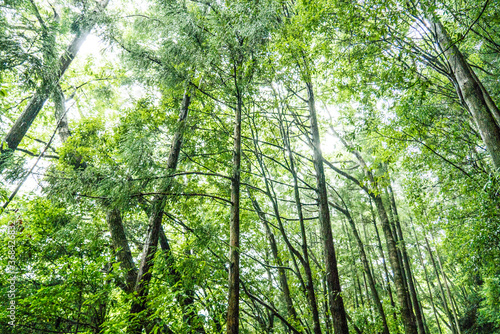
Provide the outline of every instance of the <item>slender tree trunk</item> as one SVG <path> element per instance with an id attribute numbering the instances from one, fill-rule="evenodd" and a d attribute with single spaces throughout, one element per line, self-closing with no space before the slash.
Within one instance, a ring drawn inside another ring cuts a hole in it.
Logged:
<path id="1" fill-rule="evenodd" d="M 126 273 L 125 283 L 123 287 L 125 292 L 129 293 L 134 290 L 137 274 L 137 270 L 124 229 L 121 212 L 118 208 L 107 209 L 106 217 L 106 221 L 110 232 L 112 245 L 111 247 L 115 253 L 115 256 L 118 261 L 120 266 Z M 55 118 L 58 125 L 57 129 L 61 142 L 64 143 L 71 137 L 71 132 L 67 121 L 65 101 L 65 96 L 59 84 L 58 83 L 56 89 L 53 94 L 53 98 L 55 106 Z M 77 169 L 82 166 L 81 161 L 81 156 L 75 154 L 75 160 L 73 160 L 73 168 Z"/>
<path id="2" fill-rule="evenodd" d="M 313 142 L 314 160 L 314 164 L 316 175 L 318 196 L 319 208 L 319 218 L 324 248 L 325 264 L 327 285 L 329 290 L 329 297 L 334 329 L 335 334 L 349 334 L 347 319 L 342 296 L 336 257 L 333 240 L 329 209 L 322 154 L 320 146 L 320 136 L 317 119 L 312 81 L 306 82 L 308 94 L 308 105 L 310 116 L 311 129 Z"/>
<path id="3" fill-rule="evenodd" d="M 189 333 L 205 333 L 203 325 L 203 319 L 198 316 L 195 306 L 195 298 L 194 300 L 195 293 L 193 289 L 187 287 L 181 274 L 177 269 L 174 256 L 171 249 L 170 244 L 161 225 L 160 224 L 159 240 L 162 251 L 164 252 L 169 275 L 173 280 L 172 288 L 176 294 L 176 298 L 183 311 L 183 317 L 184 323 L 188 324 L 189 328 Z"/>
<path id="4" fill-rule="evenodd" d="M 231 182 L 231 207 L 230 230 L 230 239 L 229 244 L 230 248 L 229 259 L 230 263 L 229 268 L 229 286 L 228 301 L 227 324 L 227 334 L 238 334 L 239 330 L 239 279 L 240 271 L 239 267 L 240 253 L 240 216 L 239 212 L 240 208 L 240 180 L 241 158 L 241 124 L 242 102 L 241 97 L 239 94 L 235 113 L 234 136 L 233 161 L 233 170 Z"/>
<path id="5" fill-rule="evenodd" d="M 151 271 L 154 264 L 154 255 L 155 255 L 158 242 L 162 220 L 164 212 L 163 209 L 165 205 L 165 199 L 155 196 L 154 201 L 149 219 L 149 225 L 138 272 L 135 288 L 135 292 L 136 294 L 131 306 L 130 313 L 133 318 L 127 330 L 128 333 L 133 334 L 140 334 L 142 331 L 142 327 L 146 327 L 146 317 L 145 315 L 147 298 L 149 291 L 149 282 L 151 281 L 152 275 Z"/>
<path id="6" fill-rule="evenodd" d="M 268 249 L 265 249 L 265 251 L 266 271 L 268 280 L 268 291 L 270 292 L 274 290 L 273 283 L 273 279 L 270 268 L 269 263 L 269 254 Z M 275 316 L 273 312 L 270 311 L 272 310 L 267 309 L 266 312 L 268 323 L 266 330 L 267 334 L 272 334 L 274 331 L 274 320 Z M 270 302 L 270 306 L 274 308 L 274 306 L 271 300 Z M 250 196 L 250 191 L 249 194 Z"/>
<path id="7" fill-rule="evenodd" d="M 126 237 L 125 231 L 123 226 L 121 212 L 116 208 L 108 211 L 107 214 L 106 219 L 111 236 L 112 247 L 115 252 L 115 255 L 122 269 L 126 272 L 125 290 L 128 294 L 134 290 L 137 274 L 137 270 L 130 250 L 128 241 Z"/>
<path id="8" fill-rule="evenodd" d="M 381 255 L 385 277 L 387 284 L 387 288 L 389 296 L 392 309 L 394 310 L 392 314 L 393 316 L 394 322 L 397 323 L 397 317 L 395 309 L 395 304 L 392 291 L 391 284 L 391 278 L 388 271 L 386 263 L 386 259 L 384 253 L 380 236 L 376 222 L 375 215 L 373 211 L 373 208 L 371 198 L 370 199 L 370 209 L 372 217 L 372 220 L 377 239 L 378 247 Z"/>
<path id="9" fill-rule="evenodd" d="M 449 301 L 451 306 L 452 312 L 454 319 L 455 324 L 458 334 L 461 334 L 461 330 L 460 330 L 457 312 L 455 306 L 453 302 L 453 296 L 450 289 L 446 275 L 443 268 L 442 263 L 440 256 L 438 252 L 436 252 L 437 257 L 440 270 L 442 274 L 444 283 Z"/>
<path id="10" fill-rule="evenodd" d="M 306 284 L 303 279 L 298 265 L 296 259 L 298 259 L 307 275 L 308 270 L 306 268 L 310 268 L 310 264 L 306 261 L 302 255 L 291 243 L 285 230 L 281 217 L 273 185 L 269 180 L 267 176 L 268 173 L 265 165 L 262 159 L 262 154 L 258 142 L 257 132 L 251 127 L 255 150 L 254 153 L 260 168 L 262 175 L 262 177 L 266 187 L 266 191 L 265 193 L 271 202 L 277 223 L 282 236 L 293 261 L 295 269 L 295 273 L 299 281 L 305 296 L 308 300 L 309 304 L 312 309 L 317 308 L 317 303 L 311 304 L 311 298 L 307 295 L 310 293 L 308 289 L 312 286 L 312 293 L 314 293 L 314 287 L 311 274 L 307 277 L 308 283 Z M 298 319 L 304 327 L 308 324 Z M 254 123 L 254 128 L 257 129 L 257 128 Z"/>
<path id="11" fill-rule="evenodd" d="M 130 313 L 132 320 L 127 330 L 128 334 L 140 334 L 145 323 L 144 314 L 140 314 L 146 310 L 146 305 L 149 288 L 149 283 L 152 277 L 151 272 L 154 264 L 153 260 L 157 248 L 167 195 L 171 187 L 172 182 L 171 178 L 166 177 L 164 182 L 159 188 L 158 194 L 154 196 L 151 207 L 147 234 L 142 253 L 135 289 L 136 297 L 132 303 Z M 186 124 L 190 102 L 190 95 L 186 92 L 183 98 L 179 118 L 177 124 L 178 127 L 174 135 L 167 161 L 167 176 L 174 173 L 176 169 L 182 144 L 183 134 Z M 138 321 L 132 318 L 139 316 Z"/>
<path id="12" fill-rule="evenodd" d="M 298 214 L 301 232 L 302 243 L 301 243 L 303 258 L 304 256 L 304 269 L 307 281 L 306 285 L 308 302 L 311 308 L 313 319 L 313 332 L 316 334 L 321 334 L 321 326 L 320 324 L 318 307 L 314 288 L 314 284 L 309 260 L 308 247 L 303 212 L 298 183 L 298 179 L 294 160 L 289 141 L 288 132 L 287 134 L 283 128 L 283 136 L 288 153 L 288 157 L 290 165 L 290 171 L 293 177 L 294 195 L 297 213 Z"/>
<path id="13" fill-rule="evenodd" d="M 324 280 L 320 280 L 322 281 L 323 293 L 324 296 L 323 309 L 325 319 L 326 333 L 327 334 L 333 334 L 332 322 L 329 310 L 328 301 L 328 291 L 326 285 L 326 281 Z"/>
<path id="14" fill-rule="evenodd" d="M 59 124 L 57 129 L 61 142 L 64 143 L 71 135 L 67 119 L 65 100 L 64 94 L 59 84 L 57 86 L 53 94 L 53 98 L 55 106 L 55 115 L 56 123 L 58 120 Z"/>
<path id="15" fill-rule="evenodd" d="M 457 333 L 454 320 L 449 308 L 447 302 L 443 286 L 440 277 L 438 269 L 427 238 L 424 234 L 424 239 L 426 243 L 427 248 L 434 270 L 438 283 L 440 290 L 443 307 L 447 316 L 448 316 L 449 322 L 449 327 L 451 330 L 453 334 Z"/>
<path id="16" fill-rule="evenodd" d="M 487 92 L 479 81 L 467 62 L 465 58 L 456 45 L 450 38 L 445 28 L 436 15 L 432 14 L 428 16 L 432 31 L 435 35 L 440 47 L 440 51 L 447 57 L 451 72 L 456 79 L 456 86 L 458 95 L 462 97 L 472 115 L 481 136 L 492 158 L 495 168 L 500 168 L 500 127 L 495 120 L 495 116 L 498 116 L 498 109 Z"/>
<path id="17" fill-rule="evenodd" d="M 65 101 L 65 97 L 63 92 L 59 84 L 58 84 L 53 94 L 52 98 L 54 102 L 55 106 L 55 114 L 54 114 L 57 126 L 57 132 L 59 136 L 61 143 L 65 143 L 71 136 L 71 133 L 67 119 L 67 111 Z M 71 152 L 71 159 L 69 162 L 75 170 L 81 168 L 86 168 L 88 165 L 84 162 L 82 162 L 82 156 L 76 152 Z"/>
<path id="18" fill-rule="evenodd" d="M 365 287 L 367 283 L 370 289 L 372 300 L 377 311 L 382 320 L 383 326 L 383 334 L 389 334 L 389 331 L 387 323 L 386 317 L 381 300 L 378 293 L 373 276 L 365 250 L 365 248 L 360 237 L 354 221 L 351 216 L 349 210 L 341 208 L 340 206 L 335 205 L 332 203 L 331 205 L 336 209 L 341 212 L 346 216 L 348 222 L 359 250 L 360 256 L 363 266 L 364 272 L 367 278 L 367 282 L 365 280 Z"/>
<path id="19" fill-rule="evenodd" d="M 437 311 L 434 302 L 432 291 L 430 284 L 430 280 L 427 269 L 424 263 L 422 255 L 420 249 L 420 244 L 414 227 L 412 226 L 413 231 L 417 246 L 419 259 L 422 267 L 423 267 L 426 280 L 426 283 L 429 293 L 430 300 L 431 306 L 433 310 L 435 320 L 440 334 L 442 334 L 442 330 L 440 324 L 437 314 Z"/>
<path id="20" fill-rule="evenodd" d="M 419 334 L 425 334 L 425 329 L 423 317 L 419 302 L 418 297 L 413 281 L 413 277 L 410 264 L 405 242 L 403 235 L 396 204 L 394 195 L 392 187 L 389 180 L 388 189 L 390 204 L 394 213 L 394 219 L 396 232 L 400 243 L 402 259 L 405 270 L 410 295 L 415 313 L 418 331 L 419 331 Z"/>
<path id="21" fill-rule="evenodd" d="M 374 177 L 360 153 L 354 149 L 337 133 L 333 127 L 330 127 L 332 131 L 339 139 L 345 147 L 349 149 L 359 162 L 371 185 L 371 189 L 364 185 L 358 180 L 346 173 L 341 171 L 330 163 L 328 165 L 337 172 L 354 182 L 364 190 L 373 200 L 375 204 L 386 240 L 389 258 L 394 275 L 394 282 L 396 287 L 396 291 L 401 310 L 402 319 L 405 326 L 405 330 L 406 334 L 417 334 L 418 332 L 414 313 L 411 307 L 411 301 L 408 292 L 405 288 L 406 284 L 404 277 L 404 270 L 399 258 L 396 241 L 392 231 L 390 221 L 379 190 L 379 186 Z"/>
<path id="22" fill-rule="evenodd" d="M 359 296 L 360 303 L 363 308 L 365 307 L 365 302 L 364 298 L 363 291 L 359 277 L 357 270 L 354 269 L 354 273 L 355 283 L 357 287 L 357 291 L 356 296 L 360 295 Z M 353 268 L 356 268 L 355 262 L 353 265 Z M 356 307 L 360 307 L 358 304 Z"/>
<path id="23" fill-rule="evenodd" d="M 128 293 L 132 292 L 134 288 L 137 275 L 137 270 L 130 249 L 123 225 L 121 212 L 116 208 L 108 210 L 106 214 L 106 220 L 111 236 L 112 248 L 119 263 L 121 268 L 126 271 L 126 276 L 124 290 Z M 68 124 L 66 115 L 65 96 L 59 84 L 57 86 L 53 94 L 53 98 L 55 106 L 55 118 L 59 125 L 57 129 L 61 142 L 64 143 L 71 137 L 71 132 Z M 81 157 L 76 156 L 73 166 L 76 169 L 81 166 Z"/>
<path id="24" fill-rule="evenodd" d="M 303 279 L 297 260 L 298 259 L 304 269 L 308 265 L 301 254 L 291 243 L 284 227 L 276 199 L 273 195 L 275 196 L 273 185 L 269 181 L 267 177 L 265 172 L 265 168 L 261 160 L 257 157 L 258 161 L 260 165 L 266 187 L 266 194 L 271 202 L 272 204 L 276 220 L 278 224 L 278 227 L 289 252 L 294 266 L 296 276 L 299 281 L 302 288 L 302 291 L 307 299 L 307 286 Z M 305 326 L 303 322 L 301 322 L 299 317 L 298 321 L 302 323 L 303 326 Z"/>
<path id="25" fill-rule="evenodd" d="M 382 225 L 383 230 L 386 238 L 387 247 L 389 254 L 389 258 L 394 274 L 394 279 L 396 287 L 396 290 L 401 309 L 401 313 L 405 327 L 406 334 L 417 334 L 417 327 L 415 321 L 415 317 L 412 310 L 408 307 L 411 303 L 408 299 L 408 295 L 405 290 L 405 284 L 403 276 L 403 269 L 400 265 L 400 262 L 398 258 L 396 243 L 392 236 L 390 225 L 382 199 L 379 194 L 372 194 Z"/>
<path id="26" fill-rule="evenodd" d="M 289 288 L 288 281 L 281 257 L 280 258 L 275 238 L 275 237 L 270 228 L 264 213 L 261 209 L 256 199 L 251 195 L 250 191 L 248 191 L 251 200 L 254 208 L 258 215 L 265 229 L 268 240 L 274 260 L 278 267 L 278 273 L 280 284 L 282 290 L 283 296 L 287 310 L 288 316 L 292 318 L 295 321 L 297 321 L 297 314 L 294 307 Z"/>
<path id="27" fill-rule="evenodd" d="M 396 244 L 397 248 L 397 254 L 399 263 L 402 270 L 401 275 L 402 273 L 402 279 L 404 283 L 404 290 L 407 297 L 407 305 L 408 309 L 413 310 L 411 299 L 409 291 L 407 275 L 403 259 L 402 248 L 402 242 L 397 231 L 395 219 L 395 215 L 393 211 L 393 207 L 390 201 L 390 196 L 387 189 L 384 189 L 386 196 L 387 200 L 384 204 L 387 209 L 388 207 L 387 213 L 389 220 L 392 235 Z"/>
<path id="28" fill-rule="evenodd" d="M 22 140 L 45 103 L 55 89 L 67 69 L 76 56 L 81 46 L 92 29 L 95 23 L 95 18 L 108 4 L 110 0 L 105 0 L 97 5 L 97 9 L 91 13 L 77 19 L 83 22 L 87 22 L 77 34 L 69 45 L 66 50 L 60 58 L 59 63 L 59 67 L 57 73 L 47 75 L 31 99 L 6 136 L 3 140 L 7 145 L 8 149 L 13 151 L 16 150 Z M 2 145 L 1 149 L 2 153 L 5 152 Z"/>
<path id="29" fill-rule="evenodd" d="M 370 299 L 370 294 L 368 291 L 368 285 L 366 275 L 366 273 L 363 269 L 362 273 L 363 281 L 364 284 L 363 285 L 365 293 L 367 300 L 368 307 L 370 312 L 373 317 L 374 315 L 374 310 L 370 302 L 371 298 Z"/>
<path id="30" fill-rule="evenodd" d="M 360 307 L 360 303 L 358 299 L 362 300 L 361 301 L 361 305 L 364 306 L 364 304 L 361 286 L 359 282 L 356 266 L 354 262 L 354 257 L 351 256 L 348 260 L 348 262 L 350 269 L 353 283 L 354 297 L 354 306 L 356 309 Z M 350 235 L 344 223 L 342 223 L 342 227 L 343 231 L 347 237 L 347 245 L 346 243 L 348 254 L 353 254 L 353 250 L 351 244 Z M 360 298 L 358 298 L 358 293 L 359 295 Z"/>
<path id="31" fill-rule="evenodd" d="M 364 247 L 366 251 L 366 256 L 369 264 L 369 268 L 372 274 L 372 275 L 374 282 L 377 282 L 377 280 L 375 268 L 373 264 L 375 262 L 370 255 L 370 250 L 371 246 L 370 244 L 370 240 L 368 237 L 368 235 L 365 222 L 362 215 L 360 216 L 360 220 L 362 227 L 364 236 L 364 240 L 363 245 L 368 245 Z M 380 278 L 381 278 L 380 282 L 383 282 L 383 277 L 381 273 Z"/>

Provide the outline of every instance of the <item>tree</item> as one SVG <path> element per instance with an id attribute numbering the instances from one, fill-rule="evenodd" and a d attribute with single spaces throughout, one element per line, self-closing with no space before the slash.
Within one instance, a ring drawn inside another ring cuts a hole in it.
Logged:
<path id="1" fill-rule="evenodd" d="M 120 333 L 349 333 L 498 333 L 499 187 L 495 149 L 499 75 L 498 4 L 488 1 L 391 2 L 370 0 L 364 2 L 300 1 L 113 1 L 103 10 L 106 2 L 61 0 L 49 2 L 8 0 L 0 5 L 0 106 L 5 138 L 17 137 L 14 147 L 4 142 L 0 192 L 4 208 L 0 217 L 0 230 L 18 232 L 1 235 L 0 262 L 5 270 L 0 281 L 0 327 L 4 333 L 59 332 Z M 85 32 L 89 40 L 74 57 Z M 7 307 L 15 303 L 15 316 Z M 65 54 L 73 44 L 72 56 Z"/>
<path id="2" fill-rule="evenodd" d="M 53 65 L 54 61 L 51 48 L 55 48 L 54 44 L 49 43 L 47 47 L 49 49 L 44 60 L 47 64 L 47 72 L 42 74 L 43 78 L 35 93 L 2 142 L 6 144 L 6 148 L 2 147 L 2 153 L 5 153 L 7 149 L 12 150 L 16 150 L 23 138 L 45 103 L 57 87 L 60 80 L 76 56 L 81 46 L 92 29 L 104 8 L 108 5 L 109 1 L 105 0 L 96 4 L 96 8 L 76 19 L 75 24 L 78 28 L 76 35 L 68 46 L 64 53 L 60 57 L 58 63 Z M 52 34 L 45 25 L 42 18 L 38 15 L 38 19 L 42 27 L 44 34 Z M 48 39 L 54 39 L 54 36 L 47 36 Z"/>

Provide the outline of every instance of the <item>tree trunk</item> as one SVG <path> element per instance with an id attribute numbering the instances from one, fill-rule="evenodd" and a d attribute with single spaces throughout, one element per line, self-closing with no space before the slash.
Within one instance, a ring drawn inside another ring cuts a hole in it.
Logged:
<path id="1" fill-rule="evenodd" d="M 496 169 L 500 168 L 500 128 L 495 119 L 495 115 L 498 115 L 498 109 L 487 92 L 477 78 L 470 67 L 465 58 L 454 42 L 452 42 L 445 28 L 436 15 L 432 14 L 428 16 L 432 31 L 436 37 L 441 50 L 448 59 L 448 63 L 451 71 L 456 79 L 458 95 L 463 97 L 463 99 L 471 113 L 481 136 L 491 156 Z"/>
<path id="2" fill-rule="evenodd" d="M 266 270 L 268 281 L 268 291 L 270 292 L 274 290 L 273 283 L 273 279 L 270 268 L 269 263 L 269 253 L 268 249 L 265 249 L 265 262 L 267 266 L 266 265 Z M 270 334 L 274 333 L 274 320 L 275 316 L 273 312 L 270 311 L 272 310 L 267 309 L 266 312 L 267 318 L 268 320 L 266 329 L 266 333 Z M 270 306 L 274 308 L 274 306 L 271 300 L 270 302 Z"/>
<path id="3" fill-rule="evenodd" d="M 324 249 L 326 276 L 327 286 L 329 290 L 329 298 L 334 330 L 335 334 L 349 334 L 347 319 L 342 296 L 336 257 L 333 240 L 329 209 L 322 154 L 320 146 L 320 137 L 315 106 L 315 101 L 312 81 L 306 82 L 308 94 L 308 105 L 313 143 L 314 159 L 314 164 L 317 183 L 317 187 L 319 208 L 319 219 Z"/>
<path id="4" fill-rule="evenodd" d="M 365 250 L 364 246 L 360 237 L 354 221 L 351 216 L 349 210 L 341 208 L 340 206 L 334 205 L 332 202 L 332 206 L 339 211 L 343 213 L 346 217 L 350 227 L 359 250 L 360 256 L 363 266 L 364 272 L 367 278 L 367 282 L 370 289 L 372 300 L 378 313 L 382 320 L 383 326 L 383 334 L 389 334 L 389 330 L 388 327 L 385 313 L 378 292 L 376 288 L 375 282 L 369 263 Z"/>
<path id="5" fill-rule="evenodd" d="M 396 232 L 400 243 L 402 259 L 406 274 L 410 295 L 415 313 L 417 325 L 418 330 L 419 334 L 425 334 L 425 329 L 423 317 L 419 302 L 418 297 L 413 281 L 413 277 L 410 264 L 405 242 L 403 235 L 396 204 L 394 195 L 392 187 L 389 180 L 388 189 L 390 204 L 394 213 L 394 219 Z"/>
<path id="6" fill-rule="evenodd" d="M 331 127 L 332 132 L 335 134 L 346 148 L 350 149 L 359 162 L 371 185 L 371 188 L 366 187 L 356 179 L 346 173 L 339 170 L 331 164 L 328 165 L 340 174 L 353 181 L 365 191 L 373 200 L 378 213 L 386 241 L 389 258 L 394 275 L 394 282 L 396 287 L 396 291 L 401 310 L 402 319 L 405 326 L 405 330 L 406 334 L 418 334 L 416 325 L 415 316 L 410 306 L 410 302 L 407 290 L 405 288 L 404 271 L 401 265 L 397 247 L 393 234 L 387 212 L 380 194 L 378 185 L 360 153 L 352 149 L 340 135 Z"/>
<path id="7" fill-rule="evenodd" d="M 115 252 L 116 258 L 120 264 L 120 266 L 126 273 L 125 290 L 128 294 L 134 290 L 137 274 L 137 270 L 129 246 L 126 236 L 122 221 L 122 217 L 120 211 L 117 209 L 112 209 L 107 212 L 106 220 L 110 231 L 112 243 L 112 247 Z"/>
<path id="8" fill-rule="evenodd" d="M 231 206 L 230 229 L 230 237 L 229 244 L 230 248 L 229 259 L 229 287 L 228 300 L 227 323 L 227 334 L 238 334 L 239 330 L 239 280 L 240 272 L 239 268 L 240 252 L 239 248 L 240 246 L 240 177 L 241 161 L 241 124 L 242 102 L 241 97 L 239 94 L 235 113 L 234 136 L 233 161 L 233 169 L 231 181 Z"/>
<path id="9" fill-rule="evenodd" d="M 174 256 L 173 256 L 171 248 L 162 226 L 160 224 L 159 240 L 162 251 L 165 253 L 165 257 L 169 273 L 169 275 L 173 280 L 172 288 L 176 294 L 176 298 L 183 312 L 183 320 L 189 327 L 189 333 L 205 333 L 203 325 L 203 320 L 198 315 L 194 306 L 194 297 L 195 293 L 193 289 L 187 287 L 180 272 L 177 269 Z"/>
<path id="10" fill-rule="evenodd" d="M 123 224 L 121 212 L 116 208 L 106 210 L 106 220 L 111 237 L 112 247 L 120 266 L 126 273 L 125 283 L 123 287 L 125 292 L 129 293 L 134 290 L 137 274 L 137 269 L 133 258 L 130 249 Z M 64 143 L 71 137 L 71 132 L 67 121 L 65 101 L 65 96 L 59 84 L 58 83 L 56 89 L 53 94 L 53 99 L 55 106 L 55 118 L 58 125 L 57 129 L 61 142 Z M 81 161 L 81 156 L 75 155 L 75 159 L 72 163 L 73 168 L 77 169 L 82 166 Z"/>
<path id="11" fill-rule="evenodd" d="M 264 213 L 261 209 L 256 199 L 251 195 L 249 190 L 249 196 L 252 202 L 253 206 L 259 217 L 265 229 L 268 240 L 274 260 L 278 267 L 278 273 L 280 284 L 288 315 L 291 318 L 295 321 L 297 321 L 297 316 L 290 293 L 288 282 L 283 263 L 279 254 L 274 235 L 269 227 L 267 220 Z"/>
<path id="12" fill-rule="evenodd" d="M 438 269 L 433 255 L 428 240 L 426 236 L 424 236 L 424 238 L 431 261 L 438 283 L 440 290 L 443 307 L 447 316 L 448 316 L 450 326 L 449 327 L 452 331 L 453 334 L 457 333 L 455 324 L 454 319 L 452 315 L 448 306 L 447 302 L 442 283 L 440 277 Z"/>
<path id="13" fill-rule="evenodd" d="M 439 266 L 440 269 L 442 274 L 444 283 L 451 307 L 453 316 L 454 318 L 455 324 L 458 334 L 461 334 L 461 330 L 460 330 L 457 312 L 454 304 L 452 295 L 445 272 L 444 272 L 440 256 L 438 252 L 436 252 L 437 257 Z"/>
<path id="14" fill-rule="evenodd" d="M 255 152 L 254 150 L 255 156 L 259 165 L 266 188 L 265 194 L 267 195 L 272 204 L 275 216 L 278 226 L 291 257 L 295 268 L 295 273 L 300 283 L 303 292 L 307 299 L 312 310 L 317 309 L 317 305 L 316 302 L 312 303 L 313 299 L 310 297 L 314 295 L 314 286 L 309 262 L 305 260 L 304 256 L 291 244 L 284 227 L 281 217 L 279 208 L 277 203 L 276 196 L 272 182 L 269 182 L 267 175 L 266 168 L 262 159 L 262 156 L 258 142 L 257 133 L 251 127 L 254 142 Z M 298 259 L 307 275 L 307 283 L 304 282 L 298 265 L 296 259 Z M 299 323 L 301 323 L 304 328 L 307 324 L 300 320 L 302 319 L 297 319 Z"/>
<path id="15" fill-rule="evenodd" d="M 362 215 L 360 216 L 360 220 L 362 227 L 364 236 L 364 240 L 363 244 L 366 245 L 365 250 L 367 250 L 366 255 L 368 260 L 369 266 L 369 268 L 372 274 L 374 282 L 377 282 L 376 272 L 375 268 L 373 264 L 377 260 L 372 259 L 369 251 L 371 247 L 370 242 L 370 240 L 367 233 L 366 224 L 365 220 L 364 220 Z M 380 278 L 381 278 L 380 282 L 383 282 L 383 277 L 381 273 Z"/>
<path id="16" fill-rule="evenodd" d="M 417 327 L 415 321 L 415 317 L 412 310 L 407 306 L 411 304 L 408 299 L 408 295 L 405 290 L 405 283 L 403 279 L 403 269 L 400 265 L 400 262 L 398 258 L 396 242 L 393 238 L 390 225 L 382 199 L 379 194 L 371 194 L 378 212 L 383 230 L 386 238 L 386 242 L 389 255 L 389 259 L 394 273 L 394 279 L 398 298 L 401 309 L 402 320 L 405 325 L 405 332 L 408 334 L 417 334 Z"/>
<path id="17" fill-rule="evenodd" d="M 411 299 L 409 291 L 407 275 L 403 259 L 402 250 L 402 243 L 396 228 L 395 215 L 393 211 L 393 206 L 391 205 L 390 196 L 388 192 L 387 188 L 384 189 L 386 196 L 387 200 L 384 204 L 385 208 L 388 208 L 387 213 L 389 221 L 393 239 L 397 247 L 397 254 L 399 263 L 402 270 L 401 275 L 402 273 L 402 280 L 404 283 L 404 290 L 407 297 L 407 307 L 411 310 L 413 310 Z"/>
<path id="18" fill-rule="evenodd" d="M 357 309 L 360 307 L 360 303 L 358 299 L 358 293 L 361 304 L 364 308 L 364 303 L 361 285 L 359 282 L 356 265 L 355 262 L 355 258 L 351 256 L 347 261 L 349 265 L 352 279 L 353 283 L 354 299 L 354 308 Z M 343 231 L 347 237 L 347 241 L 346 245 L 348 254 L 353 254 L 353 248 L 351 245 L 351 240 L 350 235 L 344 223 L 342 221 L 342 227 Z"/>
<path id="19" fill-rule="evenodd" d="M 423 258 L 420 249 L 420 244 L 416 234 L 415 228 L 412 226 L 413 231 L 417 246 L 419 259 L 422 267 L 423 267 L 426 280 L 426 283 L 429 293 L 430 300 L 431 306 L 433 310 L 435 320 L 440 334 L 442 334 L 442 330 L 440 324 L 437 314 L 437 311 L 434 302 L 432 291 L 430 284 L 430 280 L 427 269 L 423 260 Z"/>
<path id="20" fill-rule="evenodd" d="M 324 313 L 326 330 L 326 334 L 333 334 L 332 324 L 328 303 L 328 291 L 327 289 L 325 280 L 322 280 L 323 293 L 324 297 L 323 311 Z"/>
<path id="21" fill-rule="evenodd" d="M 145 315 L 147 298 L 149 290 L 149 282 L 151 281 L 152 275 L 151 271 L 154 264 L 153 260 L 155 255 L 159 237 L 160 229 L 164 212 L 165 200 L 163 195 L 157 195 L 153 200 L 152 213 L 149 218 L 148 231 L 144 245 L 135 286 L 135 297 L 131 305 L 130 314 L 133 318 L 127 330 L 128 333 L 133 334 L 140 334 L 142 331 L 142 327 L 146 327 L 146 317 Z"/>
<path id="22" fill-rule="evenodd" d="M 106 0 L 98 4 L 96 10 L 90 14 L 78 18 L 78 21 L 87 22 L 77 34 L 59 60 L 59 67 L 58 72 L 53 75 L 47 75 L 31 99 L 6 136 L 3 140 L 7 145 L 8 149 L 14 151 L 18 146 L 45 103 L 55 89 L 67 69 L 76 56 L 81 46 L 92 29 L 95 23 L 95 16 L 107 6 L 110 0 Z M 5 152 L 2 145 L 1 149 L 2 153 Z"/>
<path id="23" fill-rule="evenodd" d="M 106 216 L 106 220 L 111 237 L 112 248 L 119 263 L 121 268 L 126 272 L 124 291 L 128 293 L 132 292 L 135 286 L 137 271 L 130 249 L 123 225 L 121 212 L 118 208 L 108 209 Z M 71 137 L 71 132 L 67 121 L 65 101 L 65 96 L 59 84 L 58 83 L 53 95 L 53 99 L 55 106 L 55 117 L 56 121 L 59 125 L 57 129 L 61 142 L 64 143 Z M 81 157 L 75 155 L 75 159 L 73 162 L 73 168 L 78 169 L 81 165 Z"/>
<path id="24" fill-rule="evenodd" d="M 370 209 L 372 217 L 372 220 L 376 234 L 378 247 L 381 255 L 385 277 L 387 284 L 387 288 L 390 300 L 391 305 L 394 311 L 393 312 L 393 318 L 395 323 L 397 323 L 397 317 L 395 309 L 395 304 L 392 291 L 391 284 L 391 278 L 388 271 L 386 263 L 386 259 L 384 253 L 380 236 L 376 222 L 371 199 L 370 197 Z"/>
<path id="25" fill-rule="evenodd" d="M 55 118 L 59 125 L 57 129 L 61 142 L 64 143 L 71 135 L 67 119 L 66 111 L 65 98 L 64 94 L 59 84 L 58 83 L 53 95 L 53 99 L 55 106 Z"/>
<path id="26" fill-rule="evenodd" d="M 157 246 L 167 197 L 166 193 L 170 190 L 172 182 L 171 178 L 166 177 L 159 188 L 158 194 L 154 196 L 150 210 L 149 225 L 148 231 L 144 245 L 135 288 L 136 297 L 132 303 L 130 311 L 131 317 L 139 316 L 138 322 L 133 320 L 126 331 L 131 334 L 140 334 L 144 323 L 143 315 L 139 315 L 146 309 L 147 296 L 149 291 L 148 286 L 151 279 L 151 271 L 154 265 L 153 261 Z M 182 144 L 183 134 L 187 119 L 190 102 L 190 95 L 186 92 L 184 95 L 178 121 L 178 127 L 173 138 L 167 163 L 167 176 L 174 173 L 177 167 L 178 160 Z"/>
<path id="27" fill-rule="evenodd" d="M 314 288 L 314 284 L 309 259 L 307 238 L 306 233 L 303 212 L 298 183 L 298 179 L 294 160 L 289 141 L 289 137 L 285 129 L 282 128 L 285 145 L 287 149 L 290 166 L 290 171 L 293 177 L 294 195 L 295 203 L 300 225 L 302 243 L 301 243 L 303 258 L 304 256 L 304 269 L 307 281 L 306 287 L 309 304 L 311 308 L 313 319 L 313 332 L 316 334 L 321 334 L 321 326 L 320 324 L 318 306 Z"/>

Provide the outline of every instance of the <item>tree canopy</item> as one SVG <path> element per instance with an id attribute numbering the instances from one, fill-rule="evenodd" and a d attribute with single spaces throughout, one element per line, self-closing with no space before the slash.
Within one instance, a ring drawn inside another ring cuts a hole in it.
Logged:
<path id="1" fill-rule="evenodd" d="M 352 333 L 459 334 L 500 333 L 500 16 L 499 3 L 492 1 L 452 1 L 228 0 L 0 0 L 0 195 L 1 333 L 246 333 L 347 334 Z"/>

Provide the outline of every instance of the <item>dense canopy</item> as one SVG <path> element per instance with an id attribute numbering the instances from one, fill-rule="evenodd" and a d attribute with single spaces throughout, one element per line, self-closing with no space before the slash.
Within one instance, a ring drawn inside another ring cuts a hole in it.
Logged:
<path id="1" fill-rule="evenodd" d="M 151 333 L 438 334 L 500 333 L 500 2 L 485 0 L 383 0 L 0 0 L 0 238 L 0 333 Z"/>

